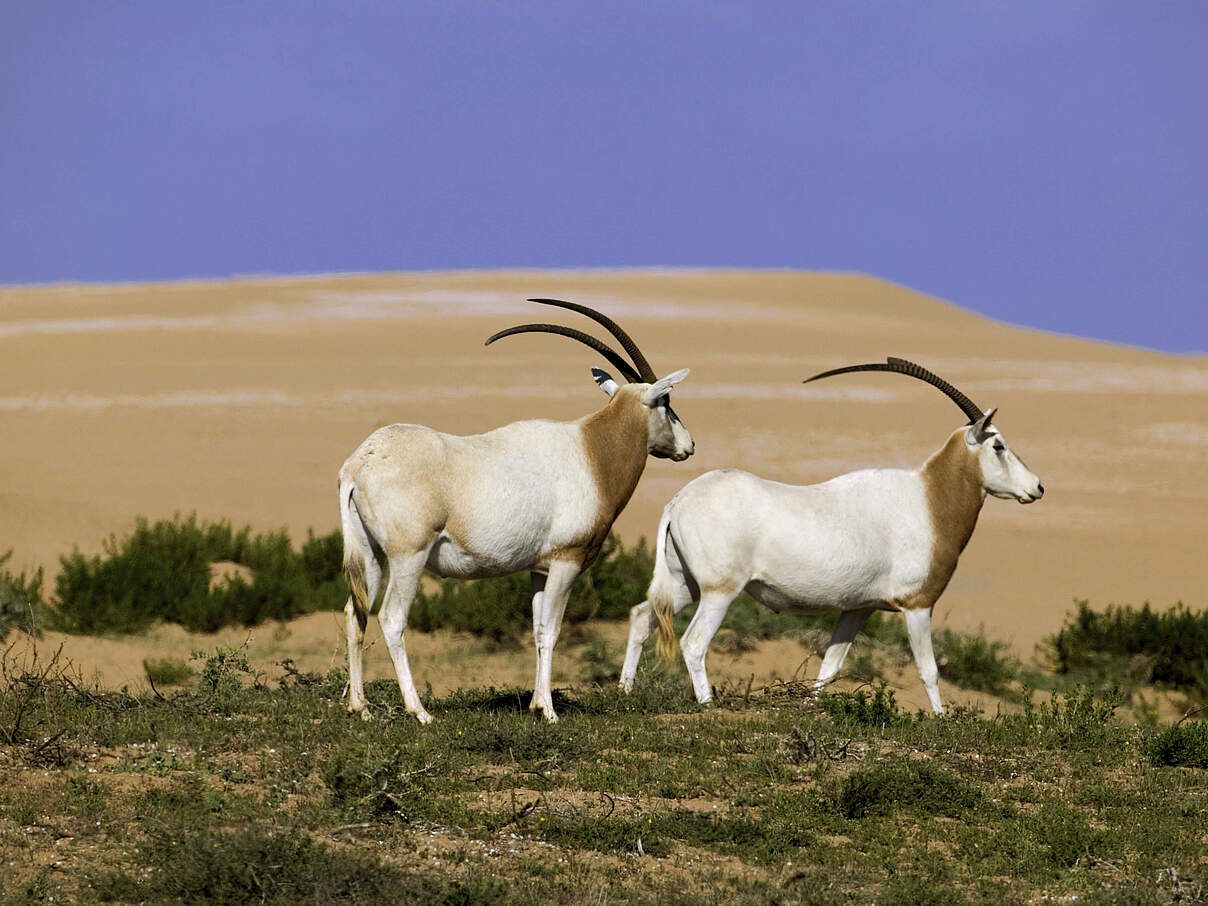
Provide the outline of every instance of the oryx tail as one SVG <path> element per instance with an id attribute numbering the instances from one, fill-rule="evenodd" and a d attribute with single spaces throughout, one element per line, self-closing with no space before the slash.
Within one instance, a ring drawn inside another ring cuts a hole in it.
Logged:
<path id="1" fill-rule="evenodd" d="M 366 576 L 367 558 L 374 556 L 369 536 L 353 498 L 356 486 L 350 481 L 341 483 L 339 489 L 339 503 L 344 550 L 343 565 L 358 611 L 368 612 L 373 602 L 369 600 Z"/>
<path id="2" fill-rule="evenodd" d="M 673 501 L 664 508 L 658 527 L 653 575 L 647 594 L 647 599 L 658 622 L 658 646 L 660 654 L 668 660 L 674 657 L 677 645 L 673 626 L 674 606 L 674 584 L 676 580 L 668 563 L 668 557 L 674 558 L 677 571 L 683 571 L 675 549 L 674 541 L 670 539 L 670 523 Z"/>

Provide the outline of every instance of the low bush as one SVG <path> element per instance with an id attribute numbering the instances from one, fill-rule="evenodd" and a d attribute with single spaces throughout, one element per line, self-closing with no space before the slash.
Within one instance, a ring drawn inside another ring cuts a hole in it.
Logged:
<path id="1" fill-rule="evenodd" d="M 1163 612 L 1153 611 L 1147 603 L 1140 610 L 1130 606 L 1109 606 L 1105 613 L 1091 610 L 1087 601 L 1081 600 L 1058 634 L 1047 641 L 1058 672 L 1110 676 L 1128 673 L 1132 661 L 1138 661 L 1146 668 L 1139 680 L 1167 684 L 1201 699 L 1208 698 L 1208 612 L 1192 613 L 1180 603 Z"/>
<path id="2" fill-rule="evenodd" d="M 228 625 L 252 625 L 270 619 L 288 619 L 308 612 L 342 608 L 348 588 L 341 572 L 340 533 L 308 538 L 301 551 L 296 553 L 285 530 L 253 535 L 249 527 L 234 532 L 229 522 L 205 523 L 191 517 L 153 523 L 140 519 L 133 533 L 120 539 L 113 535 L 105 542 L 103 555 L 87 557 L 77 552 L 61 559 L 62 568 L 56 582 L 55 622 L 65 630 L 78 633 L 137 632 L 159 619 L 180 624 L 194 631 L 213 631 Z M 250 582 L 237 573 L 217 580 L 211 576 L 214 563 L 232 563 L 251 571 Z"/>
<path id="3" fill-rule="evenodd" d="M 972 689 L 1000 695 L 1006 691 L 1010 682 L 1019 675 L 1019 666 L 1017 662 L 1005 655 L 1008 646 L 1005 642 L 989 641 L 981 634 L 974 635 L 958 633 L 944 626 L 935 633 L 934 640 L 940 676 L 947 681 L 966 689 Z"/>
<path id="4" fill-rule="evenodd" d="M 1123 702 L 1123 697 L 1117 688 L 1103 694 L 1089 687 L 1075 686 L 1068 694 L 1055 694 L 1047 701 L 1043 701 L 1038 705 L 1034 703 L 1032 689 L 1025 688 L 1023 695 L 1023 714 L 1018 718 L 1020 727 L 1026 724 L 1028 737 L 1036 737 L 1032 741 L 1064 748 L 1091 748 L 1105 743 L 1121 729 L 1113 721 L 1114 714 Z"/>
<path id="5" fill-rule="evenodd" d="M 839 724 L 864 727 L 888 727 L 909 721 L 910 717 L 898 709 L 895 692 L 882 681 L 871 695 L 863 689 L 833 693 L 821 692 L 817 696 L 818 703 L 827 714 Z"/>
<path id="6" fill-rule="evenodd" d="M 1149 740 L 1146 747 L 1146 753 L 1154 766 L 1181 766 L 1208 769 L 1208 724 L 1201 722 L 1194 722 L 1186 725 L 1179 724 L 1167 727 Z"/>
<path id="7" fill-rule="evenodd" d="M 194 672 L 185 661 L 174 658 L 166 658 L 156 659 L 148 658 L 143 661 L 144 670 L 149 679 L 153 684 L 162 685 L 174 685 L 183 683 L 192 677 Z"/>
<path id="8" fill-rule="evenodd" d="M 35 635 L 39 630 L 42 620 L 44 608 L 41 591 L 43 573 L 40 568 L 31 576 L 27 578 L 25 573 L 13 574 L 4 566 L 12 557 L 12 550 L 0 555 L 0 642 L 14 629 Z"/>

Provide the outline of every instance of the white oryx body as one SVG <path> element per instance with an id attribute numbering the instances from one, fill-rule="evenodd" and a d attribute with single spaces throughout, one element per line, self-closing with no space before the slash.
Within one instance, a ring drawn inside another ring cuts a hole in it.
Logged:
<path id="1" fill-rule="evenodd" d="M 362 669 L 363 632 L 385 572 L 389 574 L 379 616 L 406 708 L 425 723 L 431 719 L 421 703 L 409 669 L 403 638 L 409 610 L 425 568 L 441 577 L 486 578 L 530 570 L 537 664 L 533 705 L 550 721 L 556 720 L 551 691 L 551 658 L 573 579 L 595 559 L 612 525 L 637 485 L 649 454 L 680 461 L 693 453 L 693 439 L 669 407 L 669 389 L 687 375 L 686 368 L 657 380 L 642 357 L 637 367 L 653 380 L 619 385 L 600 369 L 593 369 L 597 383 L 611 399 L 605 407 L 574 422 L 521 421 L 475 436 L 448 435 L 423 426 L 398 424 L 375 430 L 346 461 L 339 472 L 339 500 L 345 552 L 344 566 L 353 591 L 346 606 L 349 659 L 349 709 L 366 716 Z M 530 331 L 559 332 L 587 342 L 578 331 L 527 324 L 496 335 Z M 591 316 L 631 343 L 614 323 L 591 311 Z M 547 302 L 589 313 L 568 303 Z"/>
<path id="2" fill-rule="evenodd" d="M 659 619 L 660 647 L 668 654 L 673 646 L 671 615 L 696 600 L 701 603 L 680 644 L 699 702 L 710 701 L 711 689 L 704 667 L 706 651 L 732 600 L 743 590 L 774 611 L 840 612 L 815 688 L 819 688 L 836 675 L 856 634 L 874 610 L 899 610 L 905 614 L 913 654 L 934 711 L 942 712 L 930 635 L 931 612 L 970 537 L 986 494 L 1032 502 L 1044 493 L 1038 478 L 1008 449 L 997 430 L 988 424 L 993 410 L 975 424 L 955 431 L 944 446 L 918 470 L 878 469 L 851 472 L 820 484 L 795 487 L 734 470 L 708 472 L 686 485 L 665 508 L 658 531 L 655 569 L 647 600 L 633 609 L 627 653 L 620 684 L 631 689 L 642 645 L 651 632 L 651 611 Z"/>

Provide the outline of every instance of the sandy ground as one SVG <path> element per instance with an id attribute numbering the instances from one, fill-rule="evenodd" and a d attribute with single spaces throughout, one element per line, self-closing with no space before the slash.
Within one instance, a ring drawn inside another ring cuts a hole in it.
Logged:
<path id="1" fill-rule="evenodd" d="M 854 275 L 781 272 L 603 271 L 401 274 L 119 286 L 62 286 L 0 291 L 0 550 L 14 548 L 10 568 L 56 567 L 60 553 L 99 551 L 107 535 L 128 530 L 138 515 L 157 518 L 192 512 L 264 529 L 286 526 L 296 538 L 336 528 L 335 476 L 340 463 L 374 427 L 403 420 L 468 434 L 522 418 L 574 419 L 604 403 L 587 370 L 600 362 L 588 349 L 556 336 L 523 336 L 483 349 L 486 335 L 517 322 L 551 320 L 587 328 L 578 316 L 526 304 L 527 295 L 556 296 L 598 306 L 627 326 L 660 374 L 688 365 L 693 373 L 675 392 L 675 407 L 696 438 L 698 454 L 681 464 L 653 460 L 617 527 L 628 540 L 653 533 L 662 506 L 686 481 L 714 467 L 738 467 L 787 482 L 815 482 L 860 466 L 917 466 L 964 420 L 954 406 L 934 390 L 901 377 L 860 375 L 803 387 L 801 379 L 823 368 L 895 354 L 919 361 L 949 379 L 983 407 L 999 406 L 997 425 L 1044 481 L 1047 496 L 1033 507 L 988 499 L 974 538 L 937 610 L 939 621 L 1008 641 L 1024 656 L 1059 625 L 1074 601 L 1208 605 L 1204 511 L 1208 490 L 1208 357 L 1179 357 L 1010 327 L 886 282 Z M 141 676 L 142 657 L 213 644 L 165 627 L 143 640 L 67 640 L 71 657 L 115 684 Z M 257 629 L 258 644 L 276 645 L 275 655 L 339 661 L 339 621 L 323 614 L 291 626 Z M 411 643 L 417 681 L 466 674 L 459 640 L 417 635 Z M 500 667 L 472 671 L 480 682 L 531 682 L 531 652 L 499 654 Z M 763 674 L 791 675 L 798 651 L 757 656 Z M 380 644 L 370 652 L 371 675 L 385 675 L 388 657 Z"/>

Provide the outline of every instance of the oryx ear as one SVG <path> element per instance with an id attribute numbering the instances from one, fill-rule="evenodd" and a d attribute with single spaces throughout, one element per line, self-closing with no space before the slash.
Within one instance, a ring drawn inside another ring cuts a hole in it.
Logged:
<path id="1" fill-rule="evenodd" d="M 669 393 L 672 387 L 684 379 L 689 373 L 689 369 L 685 368 L 676 371 L 652 383 L 643 395 L 642 402 L 649 407 L 653 407 L 659 399 Z"/>
<path id="2" fill-rule="evenodd" d="M 597 367 L 591 369 L 593 378 L 603 391 L 611 398 L 618 389 L 618 385 L 612 377 L 608 373 Z"/>
<path id="3" fill-rule="evenodd" d="M 966 429 L 966 442 L 971 446 L 976 446 L 981 444 L 989 435 L 988 428 L 993 417 L 997 410 L 996 406 L 986 411 L 984 415 Z"/>

